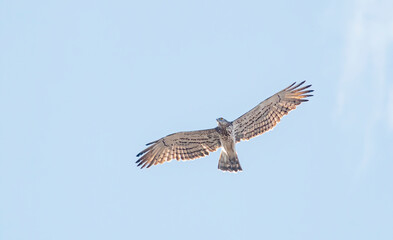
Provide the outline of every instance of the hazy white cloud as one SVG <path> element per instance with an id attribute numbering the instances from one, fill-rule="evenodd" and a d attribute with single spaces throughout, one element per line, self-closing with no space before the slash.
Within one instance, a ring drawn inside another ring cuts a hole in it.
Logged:
<path id="1" fill-rule="evenodd" d="M 354 1 L 353 12 L 349 19 L 346 40 L 342 73 L 339 82 L 337 100 L 337 119 L 345 119 L 353 115 L 363 124 L 364 149 L 363 158 L 359 166 L 359 171 L 363 171 L 372 157 L 375 146 L 375 138 L 374 133 L 378 125 L 384 126 L 388 129 L 393 129 L 393 91 L 392 76 L 387 76 L 388 72 L 388 52 L 393 50 L 393 1 L 389 0 L 376 0 L 374 1 Z M 359 106 L 365 109 L 364 111 L 353 113 L 354 106 Z"/>
<path id="2" fill-rule="evenodd" d="M 393 84 L 391 84 L 389 90 L 388 95 L 387 108 L 386 110 L 388 114 L 389 129 L 392 130 L 393 130 L 393 98 Z"/>

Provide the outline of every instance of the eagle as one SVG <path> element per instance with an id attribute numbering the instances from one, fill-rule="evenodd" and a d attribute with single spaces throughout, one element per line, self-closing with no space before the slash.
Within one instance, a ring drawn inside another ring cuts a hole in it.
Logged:
<path id="1" fill-rule="evenodd" d="M 203 130 L 179 132 L 171 134 L 152 142 L 145 144 L 149 146 L 138 154 L 137 166 L 149 168 L 154 165 L 160 164 L 173 160 L 191 160 L 203 157 L 221 148 L 221 151 L 218 164 L 218 169 L 230 172 L 238 172 L 242 170 L 235 147 L 235 144 L 243 140 L 248 140 L 264 133 L 274 128 L 281 118 L 302 103 L 308 101 L 307 97 L 314 96 L 307 94 L 314 91 L 309 89 L 312 85 L 303 86 L 304 81 L 296 85 L 296 82 L 263 101 L 249 111 L 232 122 L 228 121 L 221 117 L 216 120 L 219 125 L 215 128 Z"/>

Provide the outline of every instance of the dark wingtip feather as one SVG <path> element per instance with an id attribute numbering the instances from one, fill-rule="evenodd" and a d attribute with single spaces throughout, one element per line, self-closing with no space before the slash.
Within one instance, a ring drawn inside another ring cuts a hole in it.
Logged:
<path id="1" fill-rule="evenodd" d="M 313 85 L 308 85 L 301 88 L 297 88 L 299 89 L 294 90 L 294 92 L 299 92 L 308 88 L 312 86 Z"/>
<path id="2" fill-rule="evenodd" d="M 151 146 L 147 148 L 142 151 L 135 156 L 139 157 L 142 156 L 142 155 L 151 150 L 154 146 Z"/>
<path id="3" fill-rule="evenodd" d="M 154 160 L 153 162 L 152 160 L 146 168 L 150 168 L 154 163 Z"/>
<path id="4" fill-rule="evenodd" d="M 301 82 L 295 86 L 294 86 L 291 88 L 287 90 L 290 91 L 294 90 L 299 87 L 306 82 L 304 81 Z"/>
<path id="5" fill-rule="evenodd" d="M 297 83 L 295 82 L 294 81 L 291 85 L 284 89 L 284 90 L 288 90 L 290 88 Z"/>
<path id="6" fill-rule="evenodd" d="M 151 142 L 146 144 L 146 146 L 156 143 L 158 140 Z"/>
<path id="7" fill-rule="evenodd" d="M 142 170 L 145 166 L 146 168 L 146 166 L 148 163 L 148 161 L 144 161 L 146 162 L 142 162 L 144 163 L 141 168 Z"/>

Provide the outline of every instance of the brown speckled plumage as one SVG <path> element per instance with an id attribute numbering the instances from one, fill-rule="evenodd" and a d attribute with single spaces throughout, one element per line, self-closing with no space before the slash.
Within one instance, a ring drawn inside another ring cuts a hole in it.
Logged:
<path id="1" fill-rule="evenodd" d="M 307 90 L 311 85 L 301 87 L 305 81 L 297 85 L 293 84 L 262 102 L 248 112 L 232 122 L 229 122 L 222 118 L 217 119 L 218 123 L 218 127 L 212 129 L 184 132 L 180 132 L 169 135 L 158 140 L 147 144 L 149 146 L 137 155 L 139 158 L 136 163 L 142 168 L 164 163 L 173 159 L 182 160 L 190 160 L 206 156 L 213 152 L 222 146 L 218 168 L 223 171 L 237 172 L 242 170 L 237 155 L 234 145 L 242 140 L 248 140 L 274 128 L 283 116 L 286 115 L 298 105 L 308 100 L 306 99 L 313 90 Z"/>

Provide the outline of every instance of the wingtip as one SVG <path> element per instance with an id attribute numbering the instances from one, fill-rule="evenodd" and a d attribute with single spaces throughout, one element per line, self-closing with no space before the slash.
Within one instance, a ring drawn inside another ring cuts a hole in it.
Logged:
<path id="1" fill-rule="evenodd" d="M 145 145 L 148 146 L 157 142 L 159 140 L 155 140 L 157 141 L 150 142 Z"/>
<path id="2" fill-rule="evenodd" d="M 143 169 L 146 163 L 143 166 L 142 164 L 145 163 L 142 161 L 137 164 L 137 167 L 140 167 L 140 169 Z M 142 166 L 141 165 L 142 165 Z"/>
<path id="3" fill-rule="evenodd" d="M 284 89 L 284 90 L 288 90 L 289 89 L 294 85 L 297 83 L 295 82 L 294 81 L 291 85 Z"/>
<path id="4" fill-rule="evenodd" d="M 305 83 L 305 80 L 296 85 L 286 90 L 291 91 L 292 91 L 296 89 L 301 86 L 301 85 Z"/>

